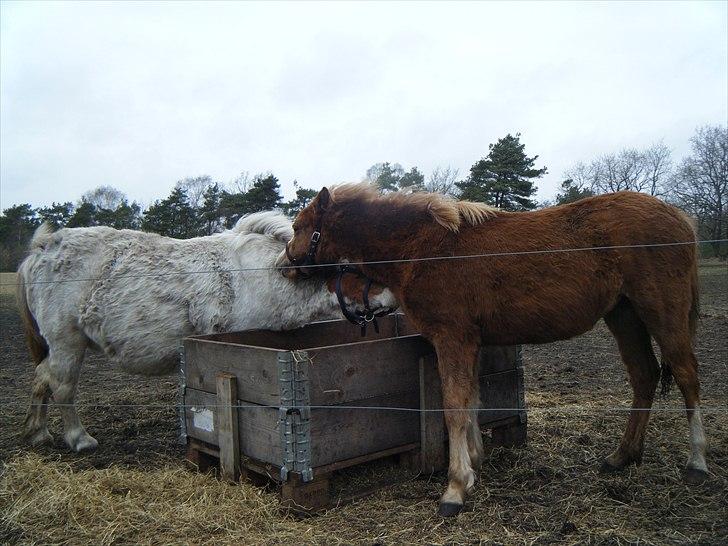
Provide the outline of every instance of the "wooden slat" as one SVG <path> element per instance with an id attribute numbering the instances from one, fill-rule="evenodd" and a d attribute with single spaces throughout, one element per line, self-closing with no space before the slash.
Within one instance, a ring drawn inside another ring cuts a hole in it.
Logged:
<path id="1" fill-rule="evenodd" d="M 240 442 L 240 453 L 266 463 L 280 464 L 282 460 L 282 453 L 278 425 L 278 412 L 276 408 L 264 407 L 247 402 L 238 400 L 236 404 L 243 407 L 238 408 L 238 426 Z M 199 408 L 206 407 L 216 412 L 216 395 L 194 389 L 186 388 L 186 418 L 188 429 L 188 436 L 214 445 L 219 446 L 217 430 L 210 432 L 194 426 L 192 406 Z"/>
<path id="2" fill-rule="evenodd" d="M 217 406 L 214 413 L 219 447 L 221 471 L 222 478 L 233 482 L 237 480 L 240 464 L 240 448 L 239 429 L 236 380 L 235 376 L 227 373 L 219 373 L 216 378 L 217 388 Z"/>
<path id="3" fill-rule="evenodd" d="M 447 466 L 447 456 L 445 448 L 445 429 L 444 416 L 442 412 L 422 412 L 419 417 L 420 423 L 420 436 L 421 472 L 426 473 L 437 471 Z M 441 409 L 443 405 L 440 380 L 437 368 L 437 361 L 433 354 L 421 358 L 419 362 L 419 393 L 421 409 Z"/>
<path id="4" fill-rule="evenodd" d="M 187 387 L 211 393 L 216 393 L 216 375 L 221 372 L 229 373 L 237 379 L 238 397 L 258 404 L 269 405 L 276 405 L 280 399 L 278 379 L 277 351 L 245 346 L 240 346 L 191 338 L 184 339 Z"/>
<path id="5" fill-rule="evenodd" d="M 368 454 L 340 461 L 317 467 L 313 469 L 314 476 L 318 474 L 324 474 L 350 467 L 393 455 L 401 454 L 419 449 L 420 444 L 417 442 L 406 444 L 383 450 L 369 453 Z"/>
<path id="6" fill-rule="evenodd" d="M 216 400 L 214 395 L 188 387 L 185 391 L 185 415 L 187 434 L 189 438 L 202 441 L 215 446 L 218 446 L 217 434 L 213 424 L 215 420 L 214 416 Z M 211 414 L 210 420 L 206 417 Z M 213 423 L 211 428 L 208 423 Z"/>
<path id="7" fill-rule="evenodd" d="M 516 447 L 525 445 L 527 441 L 527 425 L 519 420 L 518 421 L 509 425 L 494 427 L 492 430 L 492 441 L 493 445 L 507 447 Z"/>
<path id="8" fill-rule="evenodd" d="M 479 359 L 479 376 L 502 372 L 516 368 L 518 364 L 517 357 L 517 346 L 484 346 L 480 348 Z"/>
<path id="9" fill-rule="evenodd" d="M 322 350 L 309 350 L 308 354 L 311 360 L 309 367 L 310 397 L 312 405 L 323 405 L 342 404 L 355 400 L 418 389 L 418 361 L 420 356 L 430 351 L 430 347 L 418 335 L 402 338 L 387 339 L 326 348 Z"/>
<path id="10" fill-rule="evenodd" d="M 332 409 L 313 409 L 311 413 L 311 451 L 312 467 L 320 466 L 419 441 L 419 412 L 404 411 L 357 409 L 345 409 L 333 407 Z M 365 400 L 346 402 L 348 406 L 418 408 L 419 399 L 417 390 L 406 393 L 373 397 Z"/>
<path id="11" fill-rule="evenodd" d="M 498 421 L 519 414 L 518 408 L 520 403 L 518 394 L 519 382 L 519 377 L 517 369 L 479 377 L 481 400 L 481 407 L 486 409 L 480 412 L 478 418 L 480 424 L 486 426 L 491 422 Z M 504 409 L 499 412 L 499 408 Z"/>

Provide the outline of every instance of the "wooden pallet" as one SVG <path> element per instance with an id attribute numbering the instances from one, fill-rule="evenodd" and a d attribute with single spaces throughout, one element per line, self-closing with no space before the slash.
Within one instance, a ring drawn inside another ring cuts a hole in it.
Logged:
<path id="1" fill-rule="evenodd" d="M 426 475 L 447 468 L 446 438 L 439 376 L 433 347 L 410 327 L 402 315 L 381 319 L 379 332 L 370 331 L 364 340 L 348 323 L 338 321 L 315 324 L 289 332 L 237 332 L 187 338 L 184 343 L 181 427 L 188 445 L 188 458 L 202 470 L 216 464 L 223 479 L 234 481 L 243 478 L 276 484 L 284 504 L 300 511 L 314 510 L 346 499 L 334 498 L 328 488 L 332 474 L 342 469 L 394 455 L 412 470 Z M 526 441 L 526 419 L 520 351 L 515 347 L 487 347 L 480 353 L 479 384 L 485 407 L 479 414 L 480 427 L 490 429 L 497 445 L 519 445 Z"/>

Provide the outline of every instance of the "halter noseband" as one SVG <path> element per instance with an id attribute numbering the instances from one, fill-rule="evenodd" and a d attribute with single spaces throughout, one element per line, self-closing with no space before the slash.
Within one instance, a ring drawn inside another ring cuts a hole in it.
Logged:
<path id="1" fill-rule="evenodd" d="M 342 312 L 346 319 L 350 322 L 361 327 L 361 334 L 363 338 L 366 334 L 366 328 L 369 323 L 373 323 L 375 332 L 380 333 L 377 318 L 393 313 L 394 309 L 387 307 L 375 311 L 371 309 L 369 299 L 369 291 L 373 283 L 372 279 L 366 276 L 359 270 L 347 265 L 340 265 L 336 283 L 336 296 Z M 346 304 L 342 290 L 342 280 L 345 274 L 354 274 L 367 281 L 363 289 L 362 298 L 364 305 L 364 311 L 355 310 L 354 312 L 350 311 Z"/>

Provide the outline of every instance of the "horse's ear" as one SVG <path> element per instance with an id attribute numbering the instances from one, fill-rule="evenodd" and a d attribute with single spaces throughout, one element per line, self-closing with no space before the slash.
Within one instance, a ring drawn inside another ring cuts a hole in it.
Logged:
<path id="1" fill-rule="evenodd" d="M 319 193 L 317 197 L 318 203 L 318 209 L 322 211 L 326 210 L 329 204 L 330 200 L 330 192 L 325 186 Z"/>

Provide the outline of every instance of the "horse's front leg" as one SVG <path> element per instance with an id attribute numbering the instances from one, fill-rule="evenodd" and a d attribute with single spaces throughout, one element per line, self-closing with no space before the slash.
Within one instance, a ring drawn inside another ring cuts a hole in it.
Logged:
<path id="1" fill-rule="evenodd" d="M 449 462 L 448 485 L 440 500 L 439 515 L 446 517 L 455 516 L 462 510 L 467 492 L 474 486 L 476 476 L 472 466 L 481 462 L 471 460 L 471 456 L 479 457 L 482 447 L 473 436 L 473 422 L 474 414 L 472 410 L 478 399 L 477 368 L 477 344 L 446 338 L 435 342 L 438 358 L 438 367 L 442 384 L 445 419 L 449 437 Z"/>

